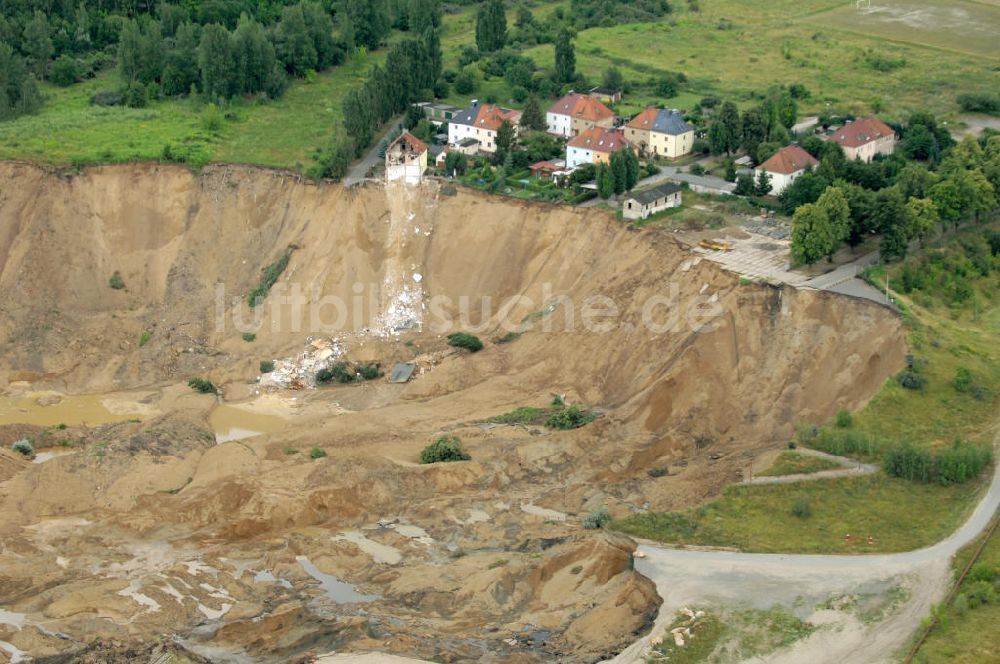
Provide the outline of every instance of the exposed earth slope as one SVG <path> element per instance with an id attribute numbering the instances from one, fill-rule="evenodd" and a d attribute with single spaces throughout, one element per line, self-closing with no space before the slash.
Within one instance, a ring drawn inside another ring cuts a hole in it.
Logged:
<path id="1" fill-rule="evenodd" d="M 7 422 L 29 421 L 41 411 L 75 404 L 70 394 L 100 395 L 100 408 L 62 428 L 0 427 L 0 641 L 36 657 L 101 647 L 117 662 L 115 644 L 150 644 L 168 639 L 211 661 L 295 661 L 313 651 L 380 651 L 450 661 L 592 661 L 619 651 L 650 625 L 660 601 L 651 582 L 633 571 L 631 540 L 580 527 L 580 517 L 604 505 L 613 513 L 687 506 L 739 478 L 745 454 L 785 441 L 797 422 L 820 420 L 863 403 L 903 364 L 905 347 L 897 318 L 877 305 L 831 295 L 739 283 L 735 277 L 686 253 L 666 232 L 630 230 L 605 212 L 520 204 L 427 184 L 419 189 L 315 185 L 281 172 L 217 166 L 198 175 L 177 167 L 138 164 L 57 174 L 9 162 L 0 166 L 0 380 L 6 386 Z M 418 364 L 414 380 L 295 390 L 282 388 L 306 360 Z M 597 421 L 569 432 L 530 425 L 491 425 L 484 421 L 520 406 L 546 407 L 555 395 L 598 412 Z M 266 267 L 288 252 L 290 261 L 262 306 L 255 341 L 244 341 L 233 317 L 253 320 L 245 299 Z M 444 433 L 459 437 L 472 461 L 420 466 L 419 450 Z M 72 453 L 31 464 L 9 451 L 12 441 L 28 436 L 38 449 L 66 440 Z M 487 347 L 475 355 L 447 347 L 444 333 L 475 328 Z M 224 398 L 193 393 L 185 383 L 196 375 L 221 386 Z M 257 435 L 215 445 L 221 422 Z M 679 311 L 677 324 L 658 330 L 643 322 L 644 306 L 658 324 Z M 260 379 L 259 362 L 276 358 L 280 371 Z M 594 317 L 607 306 L 609 297 L 619 315 Z M 117 270 L 126 288 L 108 287 Z"/>

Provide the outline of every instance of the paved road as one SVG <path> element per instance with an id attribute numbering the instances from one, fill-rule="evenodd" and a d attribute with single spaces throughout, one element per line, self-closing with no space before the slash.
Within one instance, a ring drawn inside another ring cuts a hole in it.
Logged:
<path id="1" fill-rule="evenodd" d="M 343 185 L 348 186 L 357 184 L 365 180 L 369 171 L 383 158 L 378 155 L 380 142 L 392 131 L 401 126 L 402 120 L 400 117 L 391 121 L 380 135 L 375 140 L 372 145 L 362 158 L 350 167 L 347 174 L 343 179 Z"/>
<path id="2" fill-rule="evenodd" d="M 747 605 L 760 609 L 779 605 L 812 621 L 830 624 L 831 629 L 817 630 L 808 638 L 767 658 L 770 664 L 796 664 L 800 662 L 864 664 L 892 661 L 893 654 L 906 643 L 936 602 L 944 598 L 951 580 L 950 562 L 953 555 L 985 529 L 1000 505 L 1000 464 L 996 465 L 989 489 L 967 521 L 949 537 L 933 546 L 898 554 L 856 555 L 811 555 L 761 554 L 667 548 L 653 543 L 642 543 L 639 549 L 646 557 L 636 559 L 636 569 L 654 582 L 664 602 L 651 634 L 660 636 L 682 606 Z M 881 594 L 897 585 L 909 593 L 900 604 L 888 610 L 883 620 L 863 623 L 848 613 L 814 608 L 836 596 Z M 648 648 L 648 635 L 608 662 L 627 664 L 641 663 Z M 1000 453 L 1000 435 L 994 445 Z"/>

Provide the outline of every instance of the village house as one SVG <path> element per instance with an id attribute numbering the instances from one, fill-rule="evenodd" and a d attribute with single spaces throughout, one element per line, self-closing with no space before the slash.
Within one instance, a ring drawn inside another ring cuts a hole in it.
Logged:
<path id="1" fill-rule="evenodd" d="M 564 137 L 576 136 L 588 129 L 596 127 L 612 128 L 614 124 L 614 112 L 597 99 L 589 95 L 577 93 L 572 91 L 550 107 L 546 115 L 547 129 L 549 133 Z"/>
<path id="2" fill-rule="evenodd" d="M 566 164 L 568 168 L 574 168 L 582 164 L 592 163 L 597 164 L 610 162 L 611 154 L 631 146 L 625 139 L 623 131 L 619 129 L 609 129 L 601 127 L 596 127 L 586 130 L 574 137 L 567 143 L 566 152 Z"/>
<path id="3" fill-rule="evenodd" d="M 695 129 L 684 120 L 683 114 L 679 111 L 651 107 L 646 109 L 625 125 L 625 136 L 644 156 L 653 157 L 661 156 L 670 159 L 676 159 L 689 153 L 693 150 L 695 134 Z"/>
<path id="4" fill-rule="evenodd" d="M 669 208 L 681 206 L 681 185 L 672 182 L 660 185 L 651 189 L 639 192 L 633 192 L 624 199 L 622 208 L 623 218 L 631 220 L 640 219 L 645 219 L 652 215 Z"/>
<path id="5" fill-rule="evenodd" d="M 421 181 L 428 164 L 428 145 L 405 130 L 398 137 L 390 143 L 386 150 L 385 157 L 385 164 L 386 182 L 392 182 L 401 180 L 408 184 L 416 184 Z"/>
<path id="6" fill-rule="evenodd" d="M 468 107 L 453 116 L 448 125 L 448 143 L 467 155 L 476 152 L 495 153 L 497 132 L 503 122 L 506 121 L 513 125 L 516 131 L 520 122 L 521 112 L 501 108 L 495 105 L 481 103 L 477 100 L 473 100 Z M 470 152 L 469 138 L 478 141 L 477 149 Z"/>
<path id="7" fill-rule="evenodd" d="M 449 123 L 456 114 L 460 113 L 462 109 L 446 104 L 434 104 L 427 102 L 416 104 L 421 107 L 425 116 L 429 121 L 438 125 Z"/>
<path id="8" fill-rule="evenodd" d="M 761 172 L 765 172 L 769 175 L 772 187 L 771 194 L 776 196 L 780 194 L 808 169 L 819 165 L 819 161 L 795 143 L 784 147 L 755 169 L 755 178 L 759 179 Z"/>
<path id="9" fill-rule="evenodd" d="M 831 136 L 829 140 L 839 144 L 842 148 L 848 160 L 860 159 L 865 162 L 871 162 L 876 155 L 890 155 L 895 151 L 896 137 L 894 130 L 876 117 L 867 117 L 848 122 Z"/>

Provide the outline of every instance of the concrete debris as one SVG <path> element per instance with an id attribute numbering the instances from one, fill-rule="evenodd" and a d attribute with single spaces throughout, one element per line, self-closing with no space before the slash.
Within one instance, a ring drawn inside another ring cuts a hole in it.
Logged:
<path id="1" fill-rule="evenodd" d="M 261 387 L 285 389 L 297 389 L 316 388 L 316 373 L 328 367 L 345 355 L 347 345 L 339 339 L 318 339 L 308 338 L 305 348 L 301 354 L 294 357 L 275 360 L 273 371 L 262 375 L 259 380 Z"/>

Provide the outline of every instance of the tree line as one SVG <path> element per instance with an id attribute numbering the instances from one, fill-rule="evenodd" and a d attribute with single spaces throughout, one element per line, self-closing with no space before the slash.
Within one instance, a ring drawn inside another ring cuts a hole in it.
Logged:
<path id="1" fill-rule="evenodd" d="M 325 0 L 318 2 L 283 0 L 213 0 L 209 2 L 137 2 L 133 0 L 86 0 L 55 3 L 44 12 L 30 0 L 0 0 L 0 44 L 6 45 L 0 65 L 0 80 L 4 89 L 2 118 L 38 109 L 41 99 L 28 76 L 66 86 L 93 75 L 116 62 L 122 81 L 121 89 L 96 94 L 93 103 L 142 105 L 150 98 L 199 92 L 214 100 L 244 95 L 280 96 L 289 76 L 306 76 L 342 62 L 350 51 L 375 48 L 384 43 L 393 25 L 422 32 L 440 24 L 440 0 L 371 0 Z"/>
<path id="2" fill-rule="evenodd" d="M 908 162 L 899 154 L 869 162 L 847 161 L 837 144 L 816 140 L 804 140 L 801 145 L 820 159 L 820 166 L 800 176 L 778 199 L 786 212 L 792 214 L 792 255 L 795 262 L 809 264 L 834 254 L 844 242 L 854 246 L 875 233 L 880 234 L 880 251 L 884 259 L 904 258 L 912 240 L 924 241 L 940 226 L 957 225 L 966 220 L 977 221 L 997 207 L 1000 188 L 1000 136 L 967 137 L 957 145 L 929 114 L 919 113 L 912 116 L 902 131 L 903 141 L 900 152 L 911 155 L 916 150 L 939 155 L 940 161 Z M 929 151 L 924 140 L 931 136 L 934 144 Z M 907 145 L 912 137 L 922 145 Z"/>

